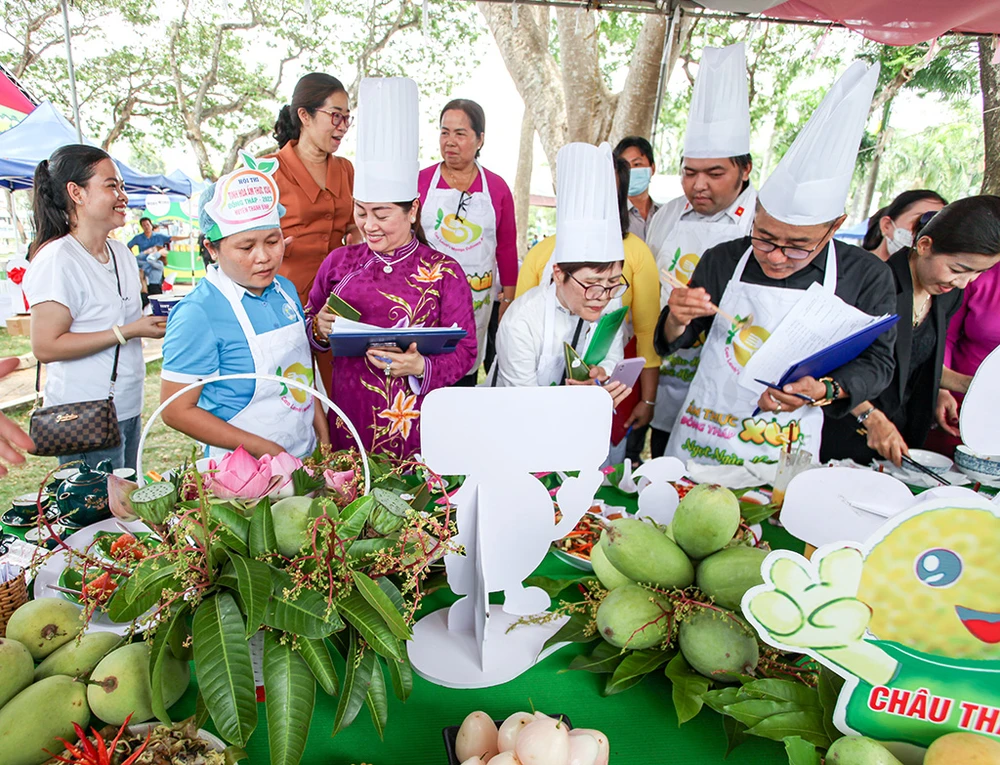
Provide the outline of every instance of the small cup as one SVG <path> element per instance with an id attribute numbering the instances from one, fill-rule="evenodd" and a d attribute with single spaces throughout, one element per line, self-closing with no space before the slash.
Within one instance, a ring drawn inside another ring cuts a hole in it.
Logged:
<path id="1" fill-rule="evenodd" d="M 113 471 L 114 475 L 122 479 L 135 482 L 137 475 L 136 470 L 132 468 L 120 468 Z"/>
<path id="2" fill-rule="evenodd" d="M 789 451 L 781 450 L 776 474 L 772 490 L 772 503 L 780 509 L 783 504 L 785 493 L 790 482 L 798 475 L 811 467 L 812 463 L 812 454 L 804 449 Z"/>

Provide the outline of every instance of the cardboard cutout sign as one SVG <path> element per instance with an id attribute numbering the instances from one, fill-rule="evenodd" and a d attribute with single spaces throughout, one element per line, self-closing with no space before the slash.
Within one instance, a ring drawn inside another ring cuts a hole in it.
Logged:
<path id="1" fill-rule="evenodd" d="M 836 726 L 844 732 L 923 748 L 945 733 L 959 731 L 977 733 L 1000 740 L 1000 570 L 1000 509 L 969 490 L 948 489 L 928 495 L 882 524 L 864 543 L 832 543 L 817 550 L 810 561 L 791 551 L 773 551 L 761 565 L 765 584 L 749 590 L 742 600 L 743 612 L 765 642 L 784 650 L 806 653 L 846 679 L 835 713 Z"/>
<path id="2" fill-rule="evenodd" d="M 521 617 L 545 611 L 552 602 L 543 590 L 522 585 L 544 558 L 551 543 L 571 531 L 590 507 L 603 478 L 600 468 L 608 451 L 613 403 L 605 391 L 592 386 L 529 388 L 449 388 L 432 391 L 423 402 L 421 417 L 421 453 L 427 465 L 438 474 L 468 476 L 460 491 L 454 495 L 458 533 L 454 540 L 464 547 L 464 555 L 448 554 L 445 559 L 449 587 L 463 597 L 451 607 L 426 616 L 415 625 L 413 638 L 408 647 L 414 670 L 434 683 L 457 688 L 486 687 L 506 682 L 534 665 L 546 640 L 560 628 L 562 621 L 510 628 Z M 556 523 L 552 500 L 544 485 L 531 474 L 545 471 L 579 471 L 578 477 L 565 479 L 556 496 L 562 518 Z M 473 444 L 461 436 L 469 422 L 480 420 L 485 411 L 504 428 Z M 504 592 L 504 606 L 488 604 L 492 592 Z"/>
<path id="3" fill-rule="evenodd" d="M 986 457 L 1000 456 L 1000 407 L 996 403 L 997 384 L 1000 379 L 1000 346 L 982 362 L 962 403 L 960 418 L 960 428 L 963 441 L 967 447 L 977 454 Z"/>

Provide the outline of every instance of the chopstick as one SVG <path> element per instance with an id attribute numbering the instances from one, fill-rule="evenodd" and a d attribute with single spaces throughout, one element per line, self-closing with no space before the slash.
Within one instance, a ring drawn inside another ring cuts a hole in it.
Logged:
<path id="1" fill-rule="evenodd" d="M 709 303 L 710 308 L 718 315 L 735 326 L 739 326 L 745 322 L 737 321 L 735 317 L 722 310 L 716 304 Z M 661 269 L 661 273 L 669 285 L 675 288 L 688 289 L 687 285 L 681 282 L 668 271 L 665 269 Z"/>
<path id="2" fill-rule="evenodd" d="M 903 454 L 901 457 L 903 463 L 908 465 L 936 480 L 943 485 L 950 486 L 953 485 L 941 476 L 928 468 L 912 459 L 907 455 Z"/>

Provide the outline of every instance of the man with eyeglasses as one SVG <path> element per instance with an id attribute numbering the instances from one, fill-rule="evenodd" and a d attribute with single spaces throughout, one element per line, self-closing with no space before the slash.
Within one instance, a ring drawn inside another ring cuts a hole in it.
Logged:
<path id="1" fill-rule="evenodd" d="M 871 253 L 832 239 L 847 217 L 843 212 L 860 141 L 879 70 L 857 61 L 833 86 L 760 191 L 751 235 L 713 247 L 704 254 L 687 287 L 674 289 L 662 314 L 656 337 L 657 350 L 664 355 L 692 346 L 705 336 L 699 367 L 673 426 L 666 454 L 705 463 L 732 464 L 775 460 L 789 442 L 818 456 L 825 408 L 827 416 L 844 416 L 858 403 L 881 391 L 892 380 L 894 329 L 887 331 L 859 356 L 819 380 L 806 376 L 778 391 L 740 378 L 745 366 L 812 285 L 819 283 L 830 301 L 840 300 L 874 317 L 895 312 L 895 290 L 890 270 Z M 789 366 L 801 358 L 789 357 Z"/>
<path id="2" fill-rule="evenodd" d="M 693 92 L 685 138 L 681 180 L 684 194 L 666 204 L 651 221 L 646 239 L 659 268 L 681 283 L 687 284 L 704 252 L 712 246 L 744 236 L 748 233 L 753 219 L 757 191 L 751 183 L 750 124 L 746 63 L 744 44 L 738 43 L 721 49 L 709 47 L 704 50 Z M 664 455 L 670 432 L 698 366 L 701 347 L 697 342 L 693 347 L 680 349 L 661 361 L 654 409 L 650 426 L 650 447 L 653 458 Z M 646 428 L 633 430 L 625 454 L 637 462 L 645 443 Z M 665 306 L 671 288 L 661 279 L 661 308 Z"/>

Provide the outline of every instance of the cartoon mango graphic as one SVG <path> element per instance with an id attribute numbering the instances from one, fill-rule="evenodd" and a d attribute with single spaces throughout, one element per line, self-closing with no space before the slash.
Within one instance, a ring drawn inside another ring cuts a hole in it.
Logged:
<path id="1" fill-rule="evenodd" d="M 673 260 L 669 268 L 677 280 L 685 285 L 689 284 L 692 275 L 701 258 L 699 254 L 693 252 L 682 255 L 680 247 L 675 252 Z"/>
<path id="2" fill-rule="evenodd" d="M 435 228 L 446 242 L 458 245 L 475 243 L 482 235 L 482 227 L 465 219 L 460 218 L 453 214 L 444 215 L 443 210 L 439 209 Z"/>
<path id="3" fill-rule="evenodd" d="M 283 371 L 279 368 L 275 371 L 278 376 L 290 379 L 308 386 L 311 386 L 313 382 L 313 371 L 299 362 L 295 362 Z M 292 388 L 283 385 L 282 396 L 290 394 L 297 403 L 301 404 L 305 404 L 310 397 L 308 393 L 297 388 Z"/>
<path id="4" fill-rule="evenodd" d="M 752 313 L 738 325 L 732 327 L 730 333 L 731 337 L 735 333 L 732 342 L 733 351 L 736 360 L 741 366 L 745 366 L 754 353 L 761 348 L 764 343 L 769 337 L 770 333 L 762 327 L 753 325 L 753 318 Z"/>
<path id="5" fill-rule="evenodd" d="M 472 274 L 467 277 L 468 282 L 473 292 L 478 292 L 491 290 L 493 286 L 493 272 L 489 271 L 483 274 Z"/>

